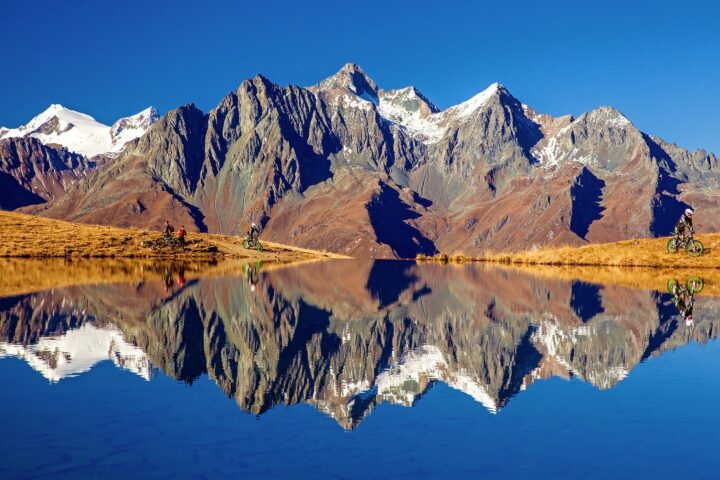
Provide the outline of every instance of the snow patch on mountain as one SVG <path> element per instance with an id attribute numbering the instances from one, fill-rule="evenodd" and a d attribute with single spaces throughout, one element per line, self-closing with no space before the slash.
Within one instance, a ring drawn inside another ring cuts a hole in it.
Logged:
<path id="1" fill-rule="evenodd" d="M 589 121 L 616 128 L 623 128 L 631 126 L 633 124 L 621 112 L 614 108 L 609 106 L 602 106 L 586 114 Z"/>
<path id="2" fill-rule="evenodd" d="M 0 138 L 23 137 L 30 136 L 39 140 L 45 144 L 57 144 L 89 158 L 102 154 L 116 154 L 122 151 L 128 142 L 142 136 L 152 124 L 159 119 L 159 114 L 154 108 L 150 107 L 135 115 L 123 118 L 114 123 L 112 127 L 99 122 L 89 115 L 66 108 L 58 104 L 53 104 L 26 124 L 14 129 L 0 128 Z"/>
<path id="3" fill-rule="evenodd" d="M 430 144 L 440 141 L 451 123 L 467 121 L 476 112 L 482 109 L 493 96 L 497 94 L 502 87 L 498 83 L 494 83 L 487 88 L 468 100 L 440 112 L 434 105 L 418 94 L 414 87 L 408 87 L 404 89 L 396 90 L 384 95 L 381 93 L 378 111 L 383 118 L 401 127 L 412 136 L 425 143 Z M 406 108 L 408 104 L 417 103 L 418 99 L 424 101 L 430 110 L 430 112 L 421 108 L 413 109 Z"/>
<path id="4" fill-rule="evenodd" d="M 611 107 L 603 106 L 589 112 L 585 113 L 541 142 L 533 149 L 532 154 L 539 162 L 542 167 L 549 168 L 556 167 L 565 162 L 573 161 L 586 166 L 591 166 L 598 162 L 598 156 L 582 152 L 576 147 L 568 148 L 574 144 L 570 136 L 575 128 L 587 128 L 586 124 L 593 125 L 597 128 L 606 128 L 626 131 L 635 127 L 621 112 Z"/>
<path id="5" fill-rule="evenodd" d="M 113 327 L 98 327 L 87 322 L 82 327 L 66 332 L 63 336 L 42 338 L 38 343 L 31 345 L 12 344 L 0 342 L 0 358 L 10 356 L 22 359 L 51 382 L 55 383 L 67 378 L 72 378 L 88 371 L 100 362 L 109 360 L 119 367 L 132 372 L 147 380 L 152 379 L 156 373 L 156 369 L 142 350 L 126 341 L 121 331 Z"/>
<path id="6" fill-rule="evenodd" d="M 114 123 L 110 128 L 110 133 L 115 147 L 122 146 L 144 134 L 152 124 L 159 120 L 160 116 L 157 110 L 153 107 L 149 107 L 133 116 L 122 118 Z"/>
<path id="7" fill-rule="evenodd" d="M 468 100 L 448 109 L 443 113 L 459 119 L 465 118 L 471 115 L 486 104 L 489 99 L 499 91 L 501 87 L 499 83 L 493 83 L 487 88 L 474 96 Z"/>
<path id="8" fill-rule="evenodd" d="M 344 108 L 355 108 L 360 109 L 366 111 L 371 111 L 374 107 L 374 103 L 362 97 L 348 94 L 343 94 L 338 97 L 337 103 L 335 105 L 336 108 L 341 105 Z"/>
<path id="9" fill-rule="evenodd" d="M 594 365 L 588 365 L 584 374 L 572 365 L 570 360 L 560 352 L 568 350 L 565 346 L 577 344 L 581 337 L 597 336 L 597 328 L 605 328 L 601 326 L 580 326 L 566 330 L 562 329 L 553 321 L 542 321 L 531 337 L 531 341 L 542 348 L 561 365 L 574 375 L 587 381 L 601 389 L 607 389 L 626 378 L 629 372 L 625 365 L 616 365 L 608 366 L 604 364 Z"/>
<path id="10" fill-rule="evenodd" d="M 498 413 L 498 404 L 481 384 L 466 371 L 450 371 L 446 361 L 441 351 L 437 346 L 425 345 L 404 355 L 397 364 L 382 372 L 376 379 L 374 387 L 377 391 L 378 396 L 386 400 L 408 406 L 413 404 L 416 397 L 422 393 L 419 388 L 421 384 L 431 381 L 442 381 L 452 388 L 467 394 L 482 405 L 492 413 Z"/>
<path id="11" fill-rule="evenodd" d="M 381 91 L 378 112 L 384 119 L 403 128 L 409 134 L 424 141 L 432 142 L 437 141 L 443 136 L 445 128 L 429 118 L 439 110 L 413 87 L 407 87 L 402 89 L 385 91 Z"/>
<path id="12" fill-rule="evenodd" d="M 542 115 L 537 112 L 526 104 L 522 103 L 521 105 L 523 110 L 523 114 L 532 122 L 538 125 L 542 125 Z"/>
<path id="13" fill-rule="evenodd" d="M 413 86 L 392 90 L 379 89 L 377 85 L 357 64 L 348 63 L 335 74 L 308 89 L 313 92 L 320 95 L 331 104 L 334 109 L 343 108 L 357 108 L 367 112 L 374 109 L 382 118 L 421 142 L 428 144 L 435 143 L 442 139 L 449 125 L 455 122 L 462 122 L 470 120 L 473 114 L 484 107 L 490 99 L 503 88 L 499 83 L 494 83 L 484 90 L 466 101 L 445 110 L 441 111 L 426 98 Z"/>

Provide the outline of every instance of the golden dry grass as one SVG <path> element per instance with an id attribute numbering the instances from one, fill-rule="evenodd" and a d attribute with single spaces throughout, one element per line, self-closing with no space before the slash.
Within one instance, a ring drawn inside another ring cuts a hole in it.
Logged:
<path id="1" fill-rule="evenodd" d="M 701 257 L 693 258 L 683 251 L 673 254 L 668 253 L 666 247 L 669 237 L 653 239 L 641 239 L 601 244 L 592 244 L 580 247 L 567 247 L 512 253 L 489 254 L 472 260 L 516 264 L 555 265 L 636 267 L 683 267 L 695 269 L 700 268 L 720 268 L 720 234 L 702 234 L 695 237 L 704 244 L 705 250 Z"/>
<path id="2" fill-rule="evenodd" d="M 135 229 L 126 229 L 104 226 L 73 223 L 11 212 L 0 211 L 0 257 L 48 258 L 55 257 L 146 258 L 169 257 L 187 259 L 244 258 L 279 261 L 290 261 L 317 258 L 347 258 L 339 255 L 299 248 L 263 241 L 264 252 L 242 248 L 242 238 L 215 234 L 188 233 L 188 246 L 184 252 L 176 253 L 169 251 L 154 251 L 142 244 L 161 237 L 160 232 Z"/>

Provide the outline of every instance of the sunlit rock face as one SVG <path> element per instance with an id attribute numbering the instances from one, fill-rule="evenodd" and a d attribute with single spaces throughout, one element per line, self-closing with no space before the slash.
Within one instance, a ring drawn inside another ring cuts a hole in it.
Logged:
<path id="1" fill-rule="evenodd" d="M 382 261 L 339 261 L 259 270 L 257 284 L 244 275 L 203 278 L 170 287 L 149 282 L 129 285 L 76 287 L 1 299 L 0 304 L 0 355 L 20 357 L 52 382 L 90 371 L 99 361 L 108 361 L 150 380 L 157 370 L 188 384 L 205 374 L 245 411 L 260 414 L 279 404 L 307 403 L 333 417 L 344 428 L 354 428 L 381 402 L 412 406 L 438 381 L 467 394 L 495 414 L 513 397 L 539 380 L 556 376 L 581 379 L 601 389 L 611 388 L 627 377 L 639 362 L 692 341 L 705 342 L 717 336 L 720 302 L 711 296 L 697 296 L 693 323 L 688 325 L 679 317 L 669 294 L 650 290 L 529 276 L 518 272 L 474 265 L 453 267 Z"/>

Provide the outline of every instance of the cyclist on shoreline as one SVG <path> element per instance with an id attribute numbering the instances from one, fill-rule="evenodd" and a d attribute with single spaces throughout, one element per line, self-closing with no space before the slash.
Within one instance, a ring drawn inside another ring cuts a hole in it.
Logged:
<path id="1" fill-rule="evenodd" d="M 182 225 L 178 231 L 177 236 L 179 242 L 183 250 L 186 244 L 186 231 L 184 225 Z"/>
<path id="2" fill-rule="evenodd" d="M 687 208 L 682 215 L 675 226 L 674 235 L 678 236 L 681 240 L 685 240 L 689 234 L 691 236 L 694 232 L 692 218 L 694 213 L 691 208 Z"/>
<path id="3" fill-rule="evenodd" d="M 260 233 L 260 230 L 258 226 L 253 222 L 251 225 L 249 230 L 247 236 L 250 239 L 257 239 Z"/>
<path id="4" fill-rule="evenodd" d="M 170 224 L 169 220 L 166 220 L 165 223 L 164 232 L 164 236 L 168 239 L 172 238 L 172 235 L 174 231 L 174 227 Z"/>

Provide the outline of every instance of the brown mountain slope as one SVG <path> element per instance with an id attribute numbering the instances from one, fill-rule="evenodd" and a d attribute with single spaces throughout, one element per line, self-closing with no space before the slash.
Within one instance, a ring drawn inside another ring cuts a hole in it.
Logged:
<path id="1" fill-rule="evenodd" d="M 75 183 L 86 176 L 95 164 L 80 155 L 69 152 L 63 148 L 43 145 L 39 140 L 32 138 L 10 138 L 0 140 L 0 210 L 11 210 L 28 205 L 41 203 L 59 198 Z"/>

